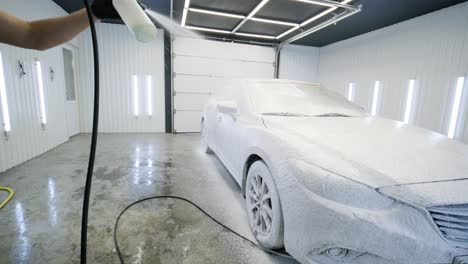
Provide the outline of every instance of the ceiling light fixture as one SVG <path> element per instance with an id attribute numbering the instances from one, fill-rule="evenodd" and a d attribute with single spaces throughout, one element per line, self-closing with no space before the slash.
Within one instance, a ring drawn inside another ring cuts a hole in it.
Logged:
<path id="1" fill-rule="evenodd" d="M 200 13 L 208 14 L 213 15 L 227 17 L 242 19 L 246 17 L 243 15 L 234 14 L 230 13 L 221 12 L 209 10 L 196 8 L 189 8 L 189 11 Z"/>
<path id="2" fill-rule="evenodd" d="M 232 33 L 234 33 L 243 25 L 257 13 L 260 9 L 264 7 L 269 0 L 262 0 L 249 14 L 249 15 L 242 20 L 232 31 Z"/>
<path id="3" fill-rule="evenodd" d="M 361 11 L 361 9 L 356 9 L 358 10 L 353 10 L 351 11 L 347 10 L 340 14 L 314 27 L 310 28 L 303 32 L 282 42 L 280 45 L 283 46 L 290 43 L 298 40 L 306 36 L 318 31 L 331 25 L 335 24 L 344 19 L 357 13 Z"/>
<path id="4" fill-rule="evenodd" d="M 295 0 L 297 1 L 315 5 L 318 5 L 332 7 L 338 8 L 339 7 L 354 10 L 357 8 L 346 4 L 348 3 L 352 1 L 353 0 L 342 1 L 344 2 L 339 2 L 328 0 Z"/>
<path id="5" fill-rule="evenodd" d="M 224 34 L 231 34 L 231 31 L 226 30 L 222 30 L 210 28 L 203 27 L 191 26 L 185 26 L 186 28 L 194 30 L 209 32 Z"/>
<path id="6" fill-rule="evenodd" d="M 318 1 L 312 0 L 297 0 L 295 1 L 302 2 L 310 4 L 325 6 L 331 7 L 335 7 L 336 6 L 330 3 Z"/>
<path id="7" fill-rule="evenodd" d="M 337 8 L 338 7 L 334 7 L 330 8 L 307 20 L 300 24 L 300 26 L 304 26 L 326 15 L 336 10 Z M 352 1 L 353 0 L 345 0 L 340 3 L 342 4 L 346 4 Z M 355 9 L 353 10 L 357 10 L 359 9 Z"/>
<path id="8" fill-rule="evenodd" d="M 249 37 L 257 38 L 270 39 L 275 39 L 275 36 L 263 35 L 259 34 L 245 33 L 237 32 L 233 34 L 236 34 L 234 35 Z"/>
<path id="9" fill-rule="evenodd" d="M 288 30 L 277 36 L 276 39 L 278 39 L 282 38 L 287 35 L 293 32 L 301 27 L 305 26 L 309 24 L 314 21 L 315 21 L 324 16 L 336 10 L 338 8 L 336 7 L 332 7 L 312 17 L 301 23 L 300 24 L 299 26 Z M 340 4 L 345 5 L 349 3 L 354 0 L 345 0 L 341 2 L 340 3 Z M 360 10 L 358 9 L 354 10 L 357 12 L 356 10 Z M 295 1 L 299 1 L 301 0 L 297 0 Z"/>
<path id="10" fill-rule="evenodd" d="M 276 39 L 280 39 L 285 36 L 300 28 L 299 24 L 298 26 L 296 26 L 284 32 L 276 37 Z"/>
<path id="11" fill-rule="evenodd" d="M 289 26 L 290 26 L 294 27 L 299 25 L 298 23 L 294 23 L 281 21 L 268 19 L 258 18 L 254 17 L 250 19 L 253 21 L 266 23 L 275 24 Z"/>
<path id="12" fill-rule="evenodd" d="M 190 0 L 185 0 L 183 12 L 181 24 L 182 28 L 183 27 L 185 26 L 188 13 L 190 2 Z"/>

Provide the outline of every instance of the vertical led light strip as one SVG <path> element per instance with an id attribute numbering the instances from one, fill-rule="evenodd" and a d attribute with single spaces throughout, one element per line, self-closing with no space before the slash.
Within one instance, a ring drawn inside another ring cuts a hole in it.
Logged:
<path id="1" fill-rule="evenodd" d="M 189 9 L 190 4 L 190 0 L 185 0 L 183 12 L 181 24 L 182 28 L 183 27 L 186 25 L 186 21 Z"/>
<path id="2" fill-rule="evenodd" d="M 416 80 L 410 80 L 409 83 L 407 94 L 406 103 L 403 121 L 405 123 L 409 123 L 413 106 L 414 97 L 415 81 Z"/>
<path id="3" fill-rule="evenodd" d="M 455 94 L 452 109 L 450 120 L 448 133 L 448 137 L 453 139 L 455 136 L 460 108 L 461 104 L 461 99 L 462 97 L 465 78 L 463 77 L 458 77 L 457 81 Z"/>
<path id="4" fill-rule="evenodd" d="M 153 112 L 152 97 L 152 76 L 147 76 L 147 112 L 148 116 L 152 116 Z"/>
<path id="5" fill-rule="evenodd" d="M 377 114 L 377 109 L 379 100 L 380 88 L 380 81 L 375 81 L 373 95 L 372 105 L 371 110 L 371 115 L 374 116 Z"/>
<path id="6" fill-rule="evenodd" d="M 138 79 L 137 75 L 133 75 L 133 112 L 134 116 L 136 116 L 136 118 L 139 114 L 139 101 L 138 94 L 139 96 L 138 87 Z"/>
<path id="7" fill-rule="evenodd" d="M 355 94 L 355 84 L 353 83 L 349 83 L 348 90 L 348 95 L 347 97 L 349 101 L 354 102 Z"/>
<path id="8" fill-rule="evenodd" d="M 44 86 L 43 79 L 41 62 L 37 60 L 35 63 L 36 72 L 37 84 L 39 95 L 40 109 L 41 119 L 41 123 L 44 128 L 47 123 L 46 108 L 45 101 Z"/>
<path id="9" fill-rule="evenodd" d="M 11 127 L 9 114 L 9 110 L 7 97 L 6 90 L 6 84 L 4 72 L 2 55 L 0 52 L 0 99 L 2 109 L 3 123 L 4 132 L 8 134 L 11 130 Z"/>

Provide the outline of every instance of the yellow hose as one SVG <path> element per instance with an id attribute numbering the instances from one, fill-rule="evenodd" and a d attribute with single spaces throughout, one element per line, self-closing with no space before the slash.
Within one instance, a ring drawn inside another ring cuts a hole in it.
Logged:
<path id="1" fill-rule="evenodd" d="M 11 199 L 13 197 L 14 193 L 13 189 L 6 187 L 1 187 L 0 185 L 0 191 L 5 191 L 9 192 L 9 194 L 5 201 L 4 200 L 1 204 L 0 202 L 0 209 L 4 207 Z"/>

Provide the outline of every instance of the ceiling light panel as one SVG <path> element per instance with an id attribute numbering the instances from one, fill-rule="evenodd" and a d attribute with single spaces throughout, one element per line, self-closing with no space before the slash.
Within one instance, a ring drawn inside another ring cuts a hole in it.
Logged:
<path id="1" fill-rule="evenodd" d="M 189 11 L 206 14 L 211 15 L 213 15 L 227 17 L 239 19 L 243 19 L 246 17 L 243 15 L 235 14 L 231 13 L 221 12 L 204 9 L 194 8 L 189 8 Z"/>
<path id="2" fill-rule="evenodd" d="M 182 17 L 181 24 L 182 27 L 186 25 L 186 21 L 188 14 L 188 12 L 190 4 L 190 0 L 185 0 L 184 5 L 183 13 Z"/>
<path id="3" fill-rule="evenodd" d="M 291 33 L 300 28 L 300 26 L 296 26 L 284 32 L 276 37 L 276 39 L 280 39 L 285 36 Z"/>
<path id="4" fill-rule="evenodd" d="M 265 39 L 275 39 L 275 36 L 263 35 L 259 34 L 245 33 L 237 32 L 233 34 L 240 36 L 249 37 Z"/>
<path id="5" fill-rule="evenodd" d="M 298 23 L 286 22 L 277 20 L 267 19 L 253 17 L 253 18 L 250 19 L 253 21 L 265 23 L 281 25 L 294 27 L 299 25 Z"/>
<path id="6" fill-rule="evenodd" d="M 325 6 L 332 7 L 336 7 L 336 6 L 330 3 L 318 1 L 312 0 L 295 0 L 297 1 L 306 3 L 311 4 Z"/>
<path id="7" fill-rule="evenodd" d="M 226 30 L 222 30 L 210 28 L 203 27 L 191 26 L 185 26 L 186 28 L 194 30 L 208 32 L 224 34 L 231 34 L 231 31 Z"/>
<path id="8" fill-rule="evenodd" d="M 262 8 L 270 1 L 268 0 L 262 0 L 248 15 L 248 16 L 241 21 L 232 31 L 232 33 L 234 33 L 239 30 L 242 26 L 243 25 L 258 12 Z"/>

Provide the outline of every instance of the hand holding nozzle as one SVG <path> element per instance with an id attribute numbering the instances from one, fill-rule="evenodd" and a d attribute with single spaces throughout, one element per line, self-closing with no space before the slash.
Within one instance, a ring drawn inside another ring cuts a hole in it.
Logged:
<path id="1" fill-rule="evenodd" d="M 92 4 L 92 8 L 93 12 L 96 17 L 97 18 L 101 20 L 122 20 L 122 18 L 118 11 L 115 9 L 114 5 L 113 0 L 94 0 Z M 146 10 L 146 6 L 140 2 L 135 0 L 131 0 L 134 2 L 138 3 L 142 10 Z"/>
<path id="2" fill-rule="evenodd" d="M 156 36 L 156 28 L 145 12 L 146 6 L 136 0 L 95 0 L 92 5 L 92 9 L 95 16 L 99 19 L 105 20 L 110 19 L 119 19 L 123 20 L 139 42 L 151 42 Z"/>

